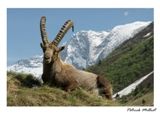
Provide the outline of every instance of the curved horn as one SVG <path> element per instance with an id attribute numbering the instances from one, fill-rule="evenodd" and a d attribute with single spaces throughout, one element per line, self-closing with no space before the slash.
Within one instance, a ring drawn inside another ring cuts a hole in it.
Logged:
<path id="1" fill-rule="evenodd" d="M 41 36 L 43 44 L 47 44 L 48 43 L 48 39 L 46 31 L 46 17 L 44 16 L 42 16 L 40 22 L 40 26 Z"/>
<path id="2" fill-rule="evenodd" d="M 72 31 L 74 31 L 74 26 L 72 21 L 70 20 L 69 20 L 64 23 L 64 24 L 61 28 L 58 34 L 57 34 L 55 39 L 54 39 L 52 43 L 56 46 L 58 45 L 68 30 L 72 27 Z"/>

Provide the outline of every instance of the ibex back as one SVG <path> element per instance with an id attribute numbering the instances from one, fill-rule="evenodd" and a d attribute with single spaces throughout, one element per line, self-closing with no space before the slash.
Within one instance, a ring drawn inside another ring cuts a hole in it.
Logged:
<path id="1" fill-rule="evenodd" d="M 68 31 L 71 27 L 73 31 L 73 22 L 70 20 L 66 21 L 53 41 L 51 42 L 48 41 L 48 36 L 47 36 L 45 24 L 46 24 L 46 18 L 47 17 L 43 16 L 40 21 L 40 28 L 42 41 L 41 46 L 42 49 L 44 54 L 43 59 L 43 70 L 42 79 L 45 85 L 45 83 L 61 87 L 65 90 L 68 91 L 74 90 L 76 88 L 81 87 L 87 90 L 90 90 L 95 92 L 109 99 L 112 99 L 112 89 L 111 85 L 103 76 L 99 76 L 93 73 L 88 72 L 76 69 L 75 67 L 69 64 L 63 62 L 60 57 L 59 53 L 65 48 L 64 46 L 58 47 L 58 45 L 64 36 L 67 31 Z"/>

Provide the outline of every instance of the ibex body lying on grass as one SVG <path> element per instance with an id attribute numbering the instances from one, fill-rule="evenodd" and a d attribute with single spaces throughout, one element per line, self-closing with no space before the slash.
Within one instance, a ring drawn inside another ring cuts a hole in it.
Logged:
<path id="1" fill-rule="evenodd" d="M 56 36 L 54 40 L 51 42 L 48 41 L 45 24 L 46 24 L 46 18 L 43 16 L 41 19 L 40 23 L 40 27 L 42 40 L 41 47 L 43 51 L 44 55 L 43 60 L 43 70 L 42 79 L 44 83 L 47 83 L 55 85 L 61 87 L 65 90 L 68 91 L 73 90 L 78 87 L 80 87 L 84 88 L 88 90 L 95 91 L 101 95 L 104 96 L 109 99 L 112 99 L 112 89 L 111 85 L 104 77 L 88 72 L 76 69 L 75 67 L 69 64 L 64 63 L 61 59 L 59 55 L 59 54 L 64 48 L 64 46 L 60 47 L 57 46 L 67 31 L 72 27 L 72 31 L 73 29 L 73 22 L 70 20 L 66 21 L 66 22 L 62 27 L 59 32 Z"/>

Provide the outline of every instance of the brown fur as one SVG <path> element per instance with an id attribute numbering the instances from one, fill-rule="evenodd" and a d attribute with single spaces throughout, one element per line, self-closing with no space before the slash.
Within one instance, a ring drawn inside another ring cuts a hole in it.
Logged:
<path id="1" fill-rule="evenodd" d="M 64 90 L 69 91 L 73 90 L 78 87 L 81 87 L 87 90 L 90 90 L 99 93 L 100 95 L 104 95 L 107 99 L 112 99 L 112 88 L 110 83 L 104 77 L 96 75 L 96 74 L 76 69 L 75 67 L 69 64 L 64 63 L 59 56 L 60 50 L 61 52 L 64 48 L 64 46 L 60 47 L 58 47 L 59 42 L 60 42 L 65 34 L 72 26 L 73 29 L 73 22 L 70 20 L 65 23 L 58 34 L 53 42 L 49 42 L 48 39 L 45 26 L 46 18 L 43 16 L 41 19 L 40 24 L 41 25 L 40 27 L 42 39 L 41 47 L 43 51 L 44 55 L 43 58 L 43 70 L 42 79 L 45 84 L 56 85 L 54 86 L 62 87 Z"/>
<path id="2" fill-rule="evenodd" d="M 99 90 L 100 94 L 102 94 L 103 96 L 103 93 L 105 97 L 109 99 L 112 99 L 112 87 L 109 81 L 107 80 L 102 76 L 98 76 L 97 79 L 97 84 L 98 88 L 101 88 L 99 89 L 100 91 Z"/>
<path id="3" fill-rule="evenodd" d="M 69 64 L 64 63 L 58 56 L 58 59 L 50 64 L 45 64 L 44 62 L 44 68 L 42 78 L 44 82 L 44 83 L 48 83 L 52 85 L 59 86 L 57 87 L 61 87 L 66 91 L 71 91 L 79 87 L 81 87 L 87 90 L 94 91 L 98 90 L 98 94 L 99 94 L 106 97 L 108 99 L 112 99 L 112 88 L 110 83 L 105 78 L 101 76 L 96 76 L 98 75 L 88 72 L 82 71 L 77 69 L 73 66 Z"/>

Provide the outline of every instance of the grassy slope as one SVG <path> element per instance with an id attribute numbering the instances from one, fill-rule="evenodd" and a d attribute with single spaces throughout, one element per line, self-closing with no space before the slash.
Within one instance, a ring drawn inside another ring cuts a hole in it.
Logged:
<path id="1" fill-rule="evenodd" d="M 130 106 L 153 106 L 153 102 L 154 96 L 153 92 L 148 92 L 148 93 L 134 100 L 132 100 L 126 103 L 125 105 Z M 145 101 L 144 105 L 143 102 L 142 104 L 143 100 L 145 100 Z"/>
<path id="2" fill-rule="evenodd" d="M 128 102 L 123 103 L 121 100 L 113 101 L 109 101 L 103 98 L 99 97 L 98 97 L 92 93 L 86 91 L 80 88 L 68 93 L 64 91 L 59 88 L 54 87 L 50 87 L 46 85 L 44 86 L 45 85 L 42 86 L 38 80 L 34 78 L 30 75 L 13 73 L 14 72 L 8 72 L 7 81 L 7 105 L 10 106 L 141 106 L 142 104 L 142 100 L 145 99 L 146 103 L 145 102 L 145 106 L 151 106 L 153 103 L 153 92 L 149 91 L 147 94 L 140 96 L 142 97 L 138 97 L 134 96 L 137 98 L 131 97 L 127 97 L 130 99 L 126 101 Z"/>
<path id="3" fill-rule="evenodd" d="M 128 95 L 126 96 L 121 97 L 123 98 L 117 98 L 117 99 L 121 104 L 126 105 L 133 105 L 131 106 L 137 105 L 135 106 L 139 105 L 139 106 L 143 105 L 142 103 L 142 100 L 145 100 L 146 103 L 144 105 L 146 106 L 150 106 L 153 105 L 153 91 L 154 87 L 153 80 L 153 75 L 150 76 L 146 79 L 139 85 L 138 85 L 134 91 Z"/>
<path id="4" fill-rule="evenodd" d="M 7 105 L 10 106 L 111 106 L 118 105 L 117 103 L 113 101 L 109 101 L 104 98 L 98 97 L 92 93 L 86 91 L 80 88 L 75 90 L 68 93 L 64 91 L 59 88 L 54 87 L 50 87 L 46 85 L 45 86 L 41 86 L 40 83 L 30 75 L 20 74 L 13 73 L 9 72 L 7 78 Z"/>

